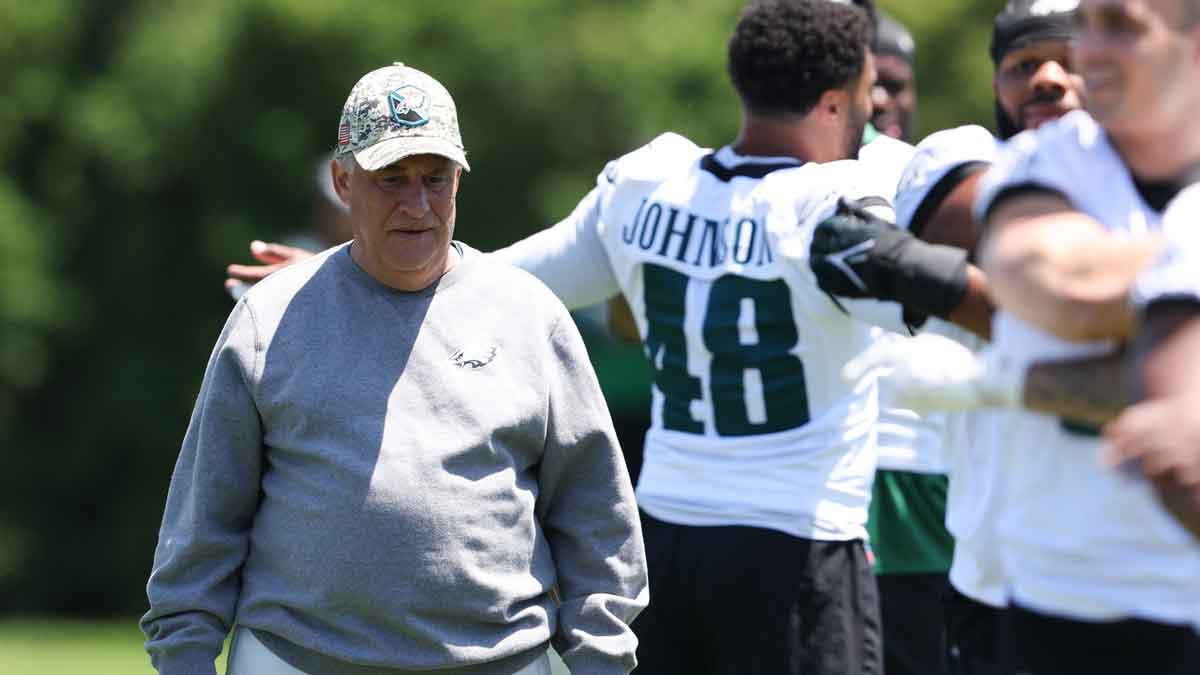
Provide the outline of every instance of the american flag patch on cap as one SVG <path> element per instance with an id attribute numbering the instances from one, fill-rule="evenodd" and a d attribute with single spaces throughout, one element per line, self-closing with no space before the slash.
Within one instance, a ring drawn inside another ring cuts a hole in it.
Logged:
<path id="1" fill-rule="evenodd" d="M 338 145 L 343 146 L 349 144 L 350 140 L 350 132 L 349 125 L 345 123 L 339 124 L 338 135 Z"/>

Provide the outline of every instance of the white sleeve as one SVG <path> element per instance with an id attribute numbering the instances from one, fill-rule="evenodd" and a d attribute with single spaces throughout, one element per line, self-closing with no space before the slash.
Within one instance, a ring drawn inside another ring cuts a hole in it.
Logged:
<path id="1" fill-rule="evenodd" d="M 598 230 L 598 225 L 604 190 L 603 186 L 597 186 L 582 200 L 568 217 L 553 226 L 490 254 L 494 257 L 531 273 L 549 287 L 569 309 L 576 309 L 603 301 L 619 293 L 620 289 Z"/>
<path id="2" fill-rule="evenodd" d="M 1200 216 L 1200 186 L 1192 186 L 1175 197 L 1168 206 L 1163 216 L 1162 229 L 1165 240 L 1165 246 L 1159 258 L 1142 272 L 1136 280 L 1131 293 L 1134 304 L 1139 307 L 1144 307 L 1158 300 L 1173 299 L 1200 301 L 1200 233 L 1196 226 Z"/>
<path id="3" fill-rule="evenodd" d="M 1025 188 L 1042 189 L 1060 193 L 1070 199 L 1088 186 L 1088 162 L 1092 160 L 1088 151 L 1101 141 L 1102 130 L 1084 111 L 1076 111 L 1037 130 L 1025 131 L 1012 138 L 1001 150 L 994 166 L 981 181 L 974 209 L 975 220 L 982 223 L 997 200 L 1010 190 Z"/>

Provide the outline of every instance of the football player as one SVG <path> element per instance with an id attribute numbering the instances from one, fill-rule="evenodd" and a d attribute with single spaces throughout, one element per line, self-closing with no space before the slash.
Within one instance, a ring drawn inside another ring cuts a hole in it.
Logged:
<path id="1" fill-rule="evenodd" d="M 939 246 L 927 246 L 916 237 L 973 253 L 979 233 L 970 211 L 979 179 L 996 158 L 999 141 L 981 127 L 971 126 L 939 132 L 924 140 L 906 169 L 896 199 L 897 221 L 907 233 L 879 220 L 872 223 L 849 212 L 820 226 L 814 239 L 814 268 L 824 288 L 842 296 L 891 298 L 907 302 L 916 323 L 926 314 L 940 315 L 970 330 L 974 335 L 934 319 L 926 328 L 978 349 L 989 335 L 992 311 L 982 272 Z M 952 589 L 945 604 L 948 656 L 952 673 L 1012 673 L 999 637 L 1003 635 L 1003 609 L 1007 604 L 1006 584 L 994 530 L 1003 492 L 1003 454 L 993 446 L 1004 441 L 1002 415 L 989 412 L 947 418 L 944 439 L 952 470 L 945 521 L 956 539 L 950 577 Z M 1073 3 L 1014 0 L 995 18 L 991 51 L 994 67 L 997 127 L 1001 140 L 1039 126 L 1081 106 L 1085 87 L 1071 68 L 1070 43 L 1074 30 Z M 841 266 L 827 264 L 822 256 L 861 246 L 871 240 L 873 249 Z M 953 369 L 944 349 L 923 355 L 929 363 Z M 874 350 L 912 350 L 912 344 L 893 341 Z M 881 471 L 873 510 L 886 502 L 877 493 L 888 475 Z M 887 585 L 880 581 L 887 627 Z"/>
<path id="2" fill-rule="evenodd" d="M 987 358 L 962 361 L 956 369 L 966 376 L 944 378 L 943 396 L 987 404 L 1029 404 L 1031 360 L 1083 356 L 1111 351 L 1113 341 L 1134 332 L 1134 312 L 1127 299 L 1132 280 L 1157 250 L 1148 233 L 1159 228 L 1168 201 L 1196 176 L 1193 169 L 1200 161 L 1200 136 L 1190 130 L 1190 117 L 1200 95 L 1200 7 L 1192 0 L 1083 0 L 1079 14 L 1083 24 L 1073 56 L 1087 83 L 1091 116 L 1077 111 L 1035 134 L 1016 138 L 984 179 L 976 211 L 989 228 L 979 257 L 1001 310 L 995 321 L 995 342 Z M 1099 463 L 1100 445 L 1091 429 L 1061 416 L 1012 411 L 1007 425 L 1012 473 L 1000 523 L 1006 574 L 1013 593 L 1012 647 L 1034 674 L 1102 672 L 1182 673 L 1200 670 L 1196 609 L 1200 604 L 1200 544 L 1164 510 L 1148 481 L 1125 470 L 1110 470 Z M 1088 387 L 1083 401 L 1123 396 L 1120 379 L 1103 382 L 1082 367 L 1054 381 L 1060 389 Z M 898 362 L 909 371 L 922 370 L 920 360 Z"/>
<path id="3" fill-rule="evenodd" d="M 1139 330 L 1129 349 L 1135 376 L 1136 396 L 1146 399 L 1124 411 L 1104 429 L 1109 445 L 1108 461 L 1113 465 L 1133 461 L 1148 478 L 1153 481 L 1166 506 L 1200 539 L 1200 430 L 1194 412 L 1200 399 L 1200 359 L 1195 358 L 1200 346 L 1200 233 L 1194 225 L 1200 217 L 1200 186 L 1188 187 L 1171 201 L 1163 217 L 1164 251 L 1153 265 L 1140 275 L 1131 294 L 1139 313 Z"/>
<path id="4" fill-rule="evenodd" d="M 875 465 L 875 382 L 845 384 L 838 375 L 842 366 L 874 338 L 871 328 L 843 314 L 816 285 L 805 263 L 813 226 L 835 210 L 839 195 L 890 196 L 899 171 L 873 172 L 855 161 L 869 116 L 874 72 L 869 22 L 860 9 L 824 0 L 754 2 L 743 12 L 729 44 L 729 71 L 743 105 L 743 125 L 735 141 L 712 152 L 670 133 L 607 165 L 595 188 L 565 221 L 497 253 L 542 278 L 569 306 L 587 305 L 621 292 L 628 301 L 654 375 L 652 418 L 638 490 L 654 590 L 651 605 L 636 621 L 641 669 L 651 673 L 883 672 L 876 587 L 865 549 L 867 509 Z M 863 302 L 850 307 L 855 313 L 886 306 Z"/>
<path id="5" fill-rule="evenodd" d="M 908 29 L 885 12 L 879 11 L 873 52 L 876 59 L 877 79 L 871 95 L 874 108 L 871 123 L 878 132 L 911 143 L 917 105 L 917 91 L 914 67 L 914 61 L 916 44 Z"/>

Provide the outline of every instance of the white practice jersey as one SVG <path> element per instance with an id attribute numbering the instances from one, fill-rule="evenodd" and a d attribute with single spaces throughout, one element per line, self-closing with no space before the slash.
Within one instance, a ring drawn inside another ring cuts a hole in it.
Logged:
<path id="1" fill-rule="evenodd" d="M 1200 215 L 1200 185 L 1193 185 L 1180 192 L 1169 204 L 1163 215 L 1162 230 L 1165 241 L 1163 250 L 1159 258 L 1138 277 L 1133 290 L 1133 299 L 1136 305 L 1143 307 L 1155 301 L 1169 299 L 1179 299 L 1200 302 Z"/>
<path id="2" fill-rule="evenodd" d="M 945 421 L 942 415 L 920 415 L 910 410 L 889 405 L 886 380 L 880 384 L 881 390 L 880 400 L 881 406 L 877 435 L 878 468 L 918 473 L 945 474 L 948 469 L 943 440 Z M 898 195 L 898 187 L 917 150 L 914 146 L 882 134 L 862 148 L 859 154 L 860 161 L 870 166 L 873 174 L 878 177 L 879 184 L 889 186 L 890 192 L 884 196 L 893 201 Z M 909 339 L 909 333 L 891 333 L 880 330 L 881 339 Z"/>
<path id="3" fill-rule="evenodd" d="M 890 193 L 881 196 L 892 199 L 906 169 L 917 150 L 910 144 L 885 135 L 880 135 L 867 144 L 860 148 L 858 160 L 870 166 L 874 183 L 891 189 Z"/>
<path id="4" fill-rule="evenodd" d="M 954 556 L 950 572 L 951 582 L 959 591 L 976 600 L 994 606 L 1007 605 L 1007 593 L 1000 548 L 995 543 L 997 522 L 1001 509 L 1005 475 L 1004 420 L 1009 411 L 985 409 L 981 410 L 927 415 L 928 419 L 937 423 L 942 434 L 938 437 L 951 478 L 947 497 L 946 526 L 955 538 Z M 942 183 L 955 170 L 968 164 L 995 163 L 1001 143 L 986 129 L 972 125 L 940 131 L 921 141 L 900 182 L 895 201 L 898 225 L 909 229 L 926 200 L 944 198 Z M 950 323 L 932 317 L 921 330 L 951 338 L 978 352 L 985 344 L 982 339 Z M 887 403 L 886 381 L 881 386 L 881 403 Z"/>
<path id="5" fill-rule="evenodd" d="M 1013 410 L 1003 430 L 1011 454 L 1000 531 L 1005 567 L 1014 601 L 1036 611 L 1083 620 L 1107 620 L 1129 617 L 1174 624 L 1193 623 L 1200 607 L 1200 544 L 1166 513 L 1149 483 L 1133 471 L 1106 469 L 1099 460 L 1100 443 L 1096 434 L 1055 416 Z M 995 168 L 983 180 L 976 214 L 985 213 L 1006 188 L 1030 186 L 1061 192 L 1078 210 L 1098 220 L 1111 233 L 1136 238 L 1159 228 L 1160 216 L 1140 197 L 1131 176 L 1099 126 L 1085 112 L 1077 111 L 1036 131 L 1019 135 L 1008 144 Z M 1037 359 L 1069 358 L 1109 352 L 1114 346 L 1103 343 L 1066 343 L 1002 311 L 994 320 L 993 341 L 997 348 Z"/>
<path id="6" fill-rule="evenodd" d="M 845 384 L 839 370 L 871 341 L 871 327 L 842 313 L 818 287 L 806 261 L 814 227 L 834 211 L 839 197 L 887 196 L 863 163 L 851 161 L 804 165 L 792 158 L 740 157 L 727 147 L 712 153 L 677 135 L 667 134 L 606 166 L 595 188 L 566 221 L 497 253 L 538 276 L 571 306 L 592 303 L 622 291 L 633 311 L 653 373 L 652 412 L 637 495 L 640 507 L 658 519 L 693 526 L 740 525 L 776 529 L 799 537 L 827 540 L 863 538 L 875 465 L 874 432 L 878 412 L 875 381 Z M 886 303 L 855 302 L 847 307 L 885 307 Z"/>

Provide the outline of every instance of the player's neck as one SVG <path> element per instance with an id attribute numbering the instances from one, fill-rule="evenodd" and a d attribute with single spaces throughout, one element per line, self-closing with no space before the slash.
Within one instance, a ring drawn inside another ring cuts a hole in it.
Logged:
<path id="1" fill-rule="evenodd" d="M 742 127 L 732 146 L 734 151 L 742 156 L 790 157 L 807 162 L 828 162 L 846 158 L 841 147 L 839 135 L 817 127 L 817 123 L 811 117 L 795 118 L 760 117 L 747 112 L 743 117 Z"/>
<path id="2" fill-rule="evenodd" d="M 1134 176 L 1140 180 L 1149 181 L 1171 180 L 1200 163 L 1200 133 L 1190 133 L 1186 129 L 1167 134 L 1135 131 L 1124 133 L 1109 133 L 1110 140 Z"/>

